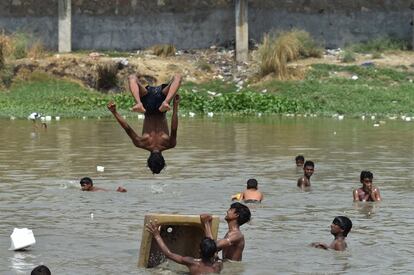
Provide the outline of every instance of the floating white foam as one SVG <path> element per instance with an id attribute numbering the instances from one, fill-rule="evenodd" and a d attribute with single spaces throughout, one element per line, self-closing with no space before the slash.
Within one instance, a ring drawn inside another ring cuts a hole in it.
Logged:
<path id="1" fill-rule="evenodd" d="M 96 168 L 98 172 L 104 172 L 104 168 L 105 170 L 104 166 L 97 166 Z"/>

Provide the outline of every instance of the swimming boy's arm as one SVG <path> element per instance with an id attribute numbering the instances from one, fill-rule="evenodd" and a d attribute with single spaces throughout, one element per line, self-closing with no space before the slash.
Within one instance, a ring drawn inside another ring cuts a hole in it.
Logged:
<path id="1" fill-rule="evenodd" d="M 381 201 L 381 198 L 379 190 L 377 187 L 374 187 L 372 193 L 371 191 L 371 196 L 374 202 L 375 201 Z"/>
<path id="2" fill-rule="evenodd" d="M 360 201 L 359 196 L 358 189 L 355 189 L 353 192 L 353 200 L 356 201 Z"/>
<path id="3" fill-rule="evenodd" d="M 128 135 L 132 141 L 135 146 L 140 148 L 144 148 L 144 147 L 141 141 L 141 137 L 136 134 L 136 133 L 121 116 L 117 111 L 116 108 L 116 104 L 112 101 L 108 103 L 107 107 L 111 112 L 114 116 L 118 122 Z"/>
<path id="4" fill-rule="evenodd" d="M 346 250 L 346 243 L 343 241 L 337 240 L 339 241 L 334 241 L 333 245 L 332 243 L 330 247 L 330 248 L 335 250 L 338 251 L 342 251 Z"/>
<path id="5" fill-rule="evenodd" d="M 297 182 L 297 186 L 303 189 L 306 185 L 306 183 L 304 177 L 300 177 L 302 178 L 299 178 Z"/>
<path id="6" fill-rule="evenodd" d="M 210 238 L 213 239 L 211 227 L 212 220 L 212 216 L 209 214 L 201 214 L 200 216 L 200 220 L 203 226 L 205 234 L 205 236 Z"/>
<path id="7" fill-rule="evenodd" d="M 171 122 L 171 130 L 170 139 L 169 148 L 174 148 L 176 145 L 177 138 L 178 120 L 178 107 L 180 99 L 179 95 L 176 95 L 174 99 L 173 108 L 173 112 Z"/>
<path id="8" fill-rule="evenodd" d="M 147 224 L 146 225 L 146 230 L 153 234 L 153 236 L 162 252 L 164 253 L 166 257 L 180 264 L 182 264 L 188 266 L 194 264 L 194 258 L 190 257 L 185 257 L 175 253 L 171 252 L 167 246 L 164 242 L 160 235 L 159 229 L 158 225 L 151 222 Z"/>
<path id="9" fill-rule="evenodd" d="M 216 243 L 217 249 L 218 251 L 223 249 L 223 248 L 232 246 L 242 240 L 243 236 L 241 232 L 240 231 L 232 233 L 230 236 L 228 236 L 223 239 L 217 240 Z"/>

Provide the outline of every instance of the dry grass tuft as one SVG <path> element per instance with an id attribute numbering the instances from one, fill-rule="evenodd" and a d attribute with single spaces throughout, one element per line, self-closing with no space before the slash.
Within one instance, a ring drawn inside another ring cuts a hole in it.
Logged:
<path id="1" fill-rule="evenodd" d="M 275 74 L 278 79 L 285 79 L 289 78 L 290 74 L 287 67 L 288 62 L 296 60 L 301 57 L 303 58 L 310 57 L 320 57 L 322 54 L 322 50 L 310 36 L 307 32 L 298 30 L 294 30 L 287 32 L 282 32 L 277 35 L 273 34 L 265 34 L 262 45 L 259 46 L 260 64 L 260 71 L 262 76 L 265 76 L 269 74 Z"/>
<path id="2" fill-rule="evenodd" d="M 39 59 L 45 57 L 46 53 L 46 51 L 43 44 L 39 41 L 35 41 L 30 47 L 27 52 L 27 57 L 35 59 Z"/>
<path id="3" fill-rule="evenodd" d="M 150 48 L 151 51 L 152 49 L 153 54 L 157 55 L 158 56 L 168 57 L 169 56 L 174 56 L 176 52 L 176 49 L 174 45 L 170 44 L 161 44 L 159 45 L 155 45 Z"/>

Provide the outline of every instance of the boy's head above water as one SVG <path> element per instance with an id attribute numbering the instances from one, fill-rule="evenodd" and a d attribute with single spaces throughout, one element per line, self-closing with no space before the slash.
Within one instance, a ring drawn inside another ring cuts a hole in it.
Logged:
<path id="1" fill-rule="evenodd" d="M 313 172 L 314 172 L 314 168 L 315 166 L 313 161 L 306 161 L 304 164 L 303 168 L 305 176 L 309 177 L 312 176 Z"/>
<path id="2" fill-rule="evenodd" d="M 88 177 L 85 177 L 81 179 L 80 182 L 81 187 L 82 191 L 88 191 L 93 187 L 93 183 L 92 179 Z"/>
<path id="3" fill-rule="evenodd" d="M 228 221 L 233 219 L 237 219 L 237 224 L 240 226 L 244 224 L 249 221 L 251 217 L 251 213 L 248 207 L 238 202 L 236 202 L 232 204 L 228 210 L 225 219 Z"/>
<path id="4" fill-rule="evenodd" d="M 302 167 L 305 161 L 305 159 L 303 155 L 298 155 L 299 156 L 296 156 L 295 160 L 297 168 L 298 167 Z"/>
<path id="5" fill-rule="evenodd" d="M 257 189 L 257 187 L 258 183 L 256 179 L 249 179 L 247 182 L 247 189 Z"/>
<path id="6" fill-rule="evenodd" d="M 370 184 L 372 185 L 373 178 L 373 174 L 369 171 L 362 171 L 360 175 L 360 182 L 365 185 L 370 185 Z"/>
<path id="7" fill-rule="evenodd" d="M 347 237 L 348 234 L 352 228 L 352 223 L 350 219 L 344 216 L 338 216 L 334 218 L 334 219 L 331 226 L 331 233 L 336 236 L 337 235 L 341 233 L 345 237 Z"/>
<path id="8" fill-rule="evenodd" d="M 214 256 L 217 251 L 217 249 L 216 242 L 212 239 L 208 237 L 205 237 L 201 240 L 200 245 L 200 254 L 202 259 L 205 260 L 209 260 L 214 257 Z"/>
<path id="9" fill-rule="evenodd" d="M 150 169 L 153 173 L 154 174 L 159 174 L 161 171 L 165 166 L 165 162 L 164 158 L 161 153 L 162 152 L 156 151 L 152 152 L 151 151 L 150 155 L 147 160 L 147 164 Z"/>

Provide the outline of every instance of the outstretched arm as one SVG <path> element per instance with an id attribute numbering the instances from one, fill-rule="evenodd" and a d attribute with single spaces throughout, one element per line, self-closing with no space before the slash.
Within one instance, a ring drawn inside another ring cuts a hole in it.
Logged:
<path id="1" fill-rule="evenodd" d="M 117 111 L 116 108 L 116 104 L 112 101 L 108 103 L 107 107 L 111 112 L 114 116 L 118 122 L 128 135 L 136 147 L 143 148 L 142 142 L 141 141 L 141 137 L 139 137 L 136 133 L 128 124 Z"/>
<path id="2" fill-rule="evenodd" d="M 176 146 L 177 138 L 178 120 L 178 107 L 180 99 L 179 95 L 176 95 L 174 99 L 173 108 L 173 112 L 171 120 L 171 126 L 170 143 L 170 147 L 168 148 L 173 148 Z"/>
<path id="3" fill-rule="evenodd" d="M 185 257 L 172 252 L 169 249 L 164 242 L 160 235 L 159 227 L 158 224 L 154 223 L 153 224 L 150 220 L 150 223 L 146 224 L 146 230 L 153 234 L 153 236 L 161 250 L 165 255 L 168 258 L 180 264 L 186 265 L 188 266 L 192 264 L 193 264 L 194 260 L 192 257 Z"/>

